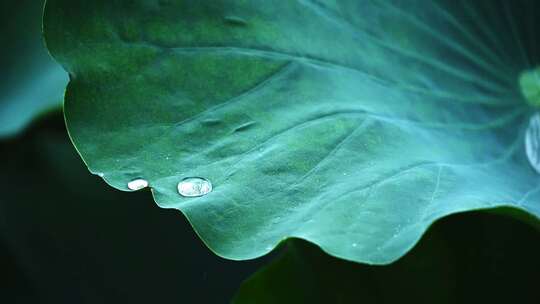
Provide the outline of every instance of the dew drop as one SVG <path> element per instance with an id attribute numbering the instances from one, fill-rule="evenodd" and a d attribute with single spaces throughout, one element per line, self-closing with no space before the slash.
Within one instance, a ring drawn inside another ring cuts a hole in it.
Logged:
<path id="1" fill-rule="evenodd" d="M 134 191 L 142 189 L 148 187 L 149 184 L 148 181 L 147 181 L 143 179 L 134 179 L 127 184 L 127 186 L 130 190 L 134 190 Z"/>
<path id="2" fill-rule="evenodd" d="M 181 181 L 177 186 L 179 194 L 185 197 L 197 197 L 206 195 L 212 191 L 212 185 L 210 181 L 206 179 L 198 177 L 189 177 Z"/>
<path id="3" fill-rule="evenodd" d="M 540 114 L 536 113 L 530 119 L 528 127 L 526 131 L 525 138 L 525 148 L 527 157 L 532 167 L 540 174 Z"/>

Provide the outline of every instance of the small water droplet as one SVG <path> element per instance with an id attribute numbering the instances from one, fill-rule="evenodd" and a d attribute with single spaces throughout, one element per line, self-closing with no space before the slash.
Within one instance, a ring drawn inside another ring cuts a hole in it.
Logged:
<path id="1" fill-rule="evenodd" d="M 358 244 L 356 243 L 352 243 L 352 247 L 357 247 Z"/>
<path id="2" fill-rule="evenodd" d="M 148 187 L 149 184 L 148 181 L 147 181 L 143 179 L 134 179 L 127 184 L 127 186 L 130 190 L 134 190 L 134 191 L 142 189 Z"/>
<path id="3" fill-rule="evenodd" d="M 525 146 L 526 154 L 531 165 L 539 174 L 540 172 L 540 114 L 536 113 L 530 118 L 528 127 L 526 131 L 525 140 Z"/>
<path id="4" fill-rule="evenodd" d="M 211 192 L 213 188 L 211 182 L 206 179 L 198 177 L 189 177 L 181 181 L 177 186 L 179 194 L 185 197 L 196 197 L 203 196 Z"/>

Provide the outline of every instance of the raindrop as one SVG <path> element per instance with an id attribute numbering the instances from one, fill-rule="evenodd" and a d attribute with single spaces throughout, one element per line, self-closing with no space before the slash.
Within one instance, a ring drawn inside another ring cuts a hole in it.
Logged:
<path id="1" fill-rule="evenodd" d="M 352 243 L 352 247 L 356 247 L 359 245 L 356 243 Z"/>
<path id="2" fill-rule="evenodd" d="M 526 131 L 525 138 L 525 148 L 527 157 L 532 167 L 540 174 L 540 114 L 536 113 L 530 119 L 528 127 Z"/>
<path id="3" fill-rule="evenodd" d="M 179 194 L 185 197 L 197 197 L 206 195 L 212 191 L 212 185 L 210 181 L 206 179 L 198 177 L 189 177 L 181 181 L 177 186 Z"/>
<path id="4" fill-rule="evenodd" d="M 127 186 L 130 190 L 134 190 L 134 191 L 142 189 L 148 187 L 149 184 L 148 181 L 147 181 L 143 179 L 134 179 L 127 184 Z"/>

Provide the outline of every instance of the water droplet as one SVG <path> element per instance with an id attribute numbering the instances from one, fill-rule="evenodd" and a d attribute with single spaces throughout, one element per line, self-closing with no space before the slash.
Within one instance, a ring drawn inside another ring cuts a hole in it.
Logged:
<path id="1" fill-rule="evenodd" d="M 525 146 L 526 154 L 531 165 L 539 174 L 540 172 L 540 114 L 536 113 L 530 119 L 528 127 L 526 131 L 525 140 Z"/>
<path id="2" fill-rule="evenodd" d="M 213 188 L 211 182 L 206 179 L 198 177 L 189 177 L 181 181 L 177 186 L 179 194 L 185 197 L 196 197 L 203 196 L 211 192 Z"/>
<path id="3" fill-rule="evenodd" d="M 134 190 L 134 191 L 142 189 L 148 187 L 149 184 L 148 181 L 147 181 L 143 179 L 134 179 L 127 184 L 127 186 L 130 190 Z"/>
<path id="4" fill-rule="evenodd" d="M 352 247 L 357 247 L 358 244 L 356 243 L 352 243 Z"/>

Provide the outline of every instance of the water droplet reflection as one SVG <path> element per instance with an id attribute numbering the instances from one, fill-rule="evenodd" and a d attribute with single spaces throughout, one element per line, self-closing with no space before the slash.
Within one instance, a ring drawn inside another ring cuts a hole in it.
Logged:
<path id="1" fill-rule="evenodd" d="M 127 184 L 127 186 L 130 190 L 134 190 L 134 191 L 142 189 L 148 187 L 149 184 L 148 181 L 147 181 L 143 179 L 134 179 Z"/>
<path id="2" fill-rule="evenodd" d="M 212 191 L 212 186 L 211 182 L 206 179 L 198 177 L 189 177 L 181 181 L 177 186 L 179 194 L 185 197 L 197 197 L 206 195 Z"/>
<path id="3" fill-rule="evenodd" d="M 531 165 L 539 174 L 540 172 L 540 114 L 536 113 L 530 119 L 528 127 L 526 131 L 525 140 L 525 146 L 526 154 Z"/>

